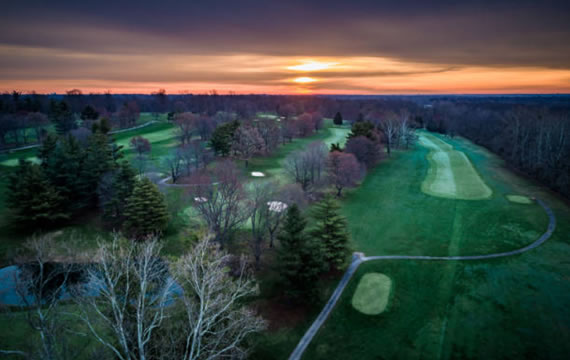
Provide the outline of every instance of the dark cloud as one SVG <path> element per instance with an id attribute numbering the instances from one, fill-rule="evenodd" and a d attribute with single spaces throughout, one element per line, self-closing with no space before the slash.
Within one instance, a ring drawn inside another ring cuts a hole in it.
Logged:
<path id="1" fill-rule="evenodd" d="M 354 68 L 337 68 L 302 74 L 318 78 L 317 82 L 291 86 L 316 91 L 354 91 L 377 92 L 384 79 L 391 79 L 382 89 L 388 92 L 416 92 L 410 79 L 423 78 L 418 84 L 425 92 L 432 75 L 455 76 L 457 70 L 477 67 L 499 69 L 528 69 L 527 74 L 537 69 L 552 72 L 526 81 L 505 80 L 516 84 L 516 89 L 544 89 L 551 85 L 554 92 L 570 88 L 570 81 L 562 73 L 570 68 L 570 1 L 488 0 L 439 1 L 411 0 L 278 0 L 207 0 L 115 1 L 28 0 L 4 3 L 0 15 L 0 82 L 15 84 L 62 84 L 57 86 L 113 86 L 117 84 L 134 88 L 139 84 L 149 87 L 163 82 L 180 86 L 219 84 L 229 87 L 250 86 L 286 88 L 300 72 L 286 70 L 294 57 L 368 58 L 369 67 L 361 64 Z M 468 83 L 468 76 L 463 76 L 461 82 Z M 504 90 L 513 89 L 505 82 Z"/>
<path id="2" fill-rule="evenodd" d="M 321 1 L 255 1 L 251 0 L 229 1 L 116 1 L 105 3 L 98 1 L 36 1 L 14 2 L 5 5 L 0 20 L 2 27 L 0 43 L 103 53 L 130 53 L 147 54 L 153 52 L 175 54 L 253 53 L 271 55 L 350 56 L 380 56 L 413 61 L 452 65 L 535 66 L 565 68 L 570 67 L 570 1 L 411 1 L 407 0 Z"/>

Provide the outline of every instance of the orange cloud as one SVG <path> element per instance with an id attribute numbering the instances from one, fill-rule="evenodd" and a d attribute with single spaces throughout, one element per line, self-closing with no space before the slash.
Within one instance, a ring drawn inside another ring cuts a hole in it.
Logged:
<path id="1" fill-rule="evenodd" d="M 215 89 L 219 92 L 285 94 L 307 93 L 324 94 L 407 94 L 430 93 L 570 93 L 570 70 L 544 67 L 486 66 L 452 66 L 399 60 L 382 57 L 319 57 L 273 56 L 254 54 L 202 55 L 118 53 L 102 54 L 61 49 L 0 45 L 0 91 L 36 91 L 42 93 L 61 92 L 76 87 L 86 92 L 102 92 L 110 89 L 113 93 L 149 93 L 163 87 L 170 93 L 185 92 L 202 93 Z"/>

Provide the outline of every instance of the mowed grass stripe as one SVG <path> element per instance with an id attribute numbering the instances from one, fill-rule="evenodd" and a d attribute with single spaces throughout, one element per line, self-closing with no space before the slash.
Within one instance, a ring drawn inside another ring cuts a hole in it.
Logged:
<path id="1" fill-rule="evenodd" d="M 429 134 L 424 133 L 420 135 L 420 144 L 431 151 L 427 156 L 430 166 L 426 177 L 422 185 L 422 191 L 430 195 L 444 198 L 468 200 L 476 200 L 487 199 L 492 195 L 492 191 L 483 180 L 478 173 L 465 153 L 453 149 L 453 146 Z"/>

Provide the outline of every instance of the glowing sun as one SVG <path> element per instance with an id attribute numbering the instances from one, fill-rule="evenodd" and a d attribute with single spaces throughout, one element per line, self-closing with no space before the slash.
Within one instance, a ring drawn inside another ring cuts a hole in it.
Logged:
<path id="1" fill-rule="evenodd" d="M 303 64 L 292 66 L 287 67 L 287 69 L 291 70 L 302 71 L 315 71 L 324 70 L 328 69 L 337 64 L 338 63 L 329 62 L 307 61 L 309 62 L 304 62 Z"/>
<path id="2" fill-rule="evenodd" d="M 316 82 L 317 80 L 313 78 L 309 77 L 297 77 L 299 78 L 295 78 L 293 81 L 297 83 L 309 83 Z"/>

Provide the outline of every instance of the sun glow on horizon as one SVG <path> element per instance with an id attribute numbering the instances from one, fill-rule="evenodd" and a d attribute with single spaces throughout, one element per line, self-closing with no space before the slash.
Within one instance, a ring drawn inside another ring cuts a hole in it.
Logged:
<path id="1" fill-rule="evenodd" d="M 299 78 L 295 78 L 293 81 L 297 83 L 303 83 L 301 84 L 316 82 L 317 80 L 313 78 L 309 77 L 297 77 Z"/>
<path id="2" fill-rule="evenodd" d="M 290 70 L 301 71 L 314 71 L 325 70 L 330 68 L 338 64 L 339 63 L 331 62 L 307 61 L 302 64 L 293 66 L 286 67 Z"/>

